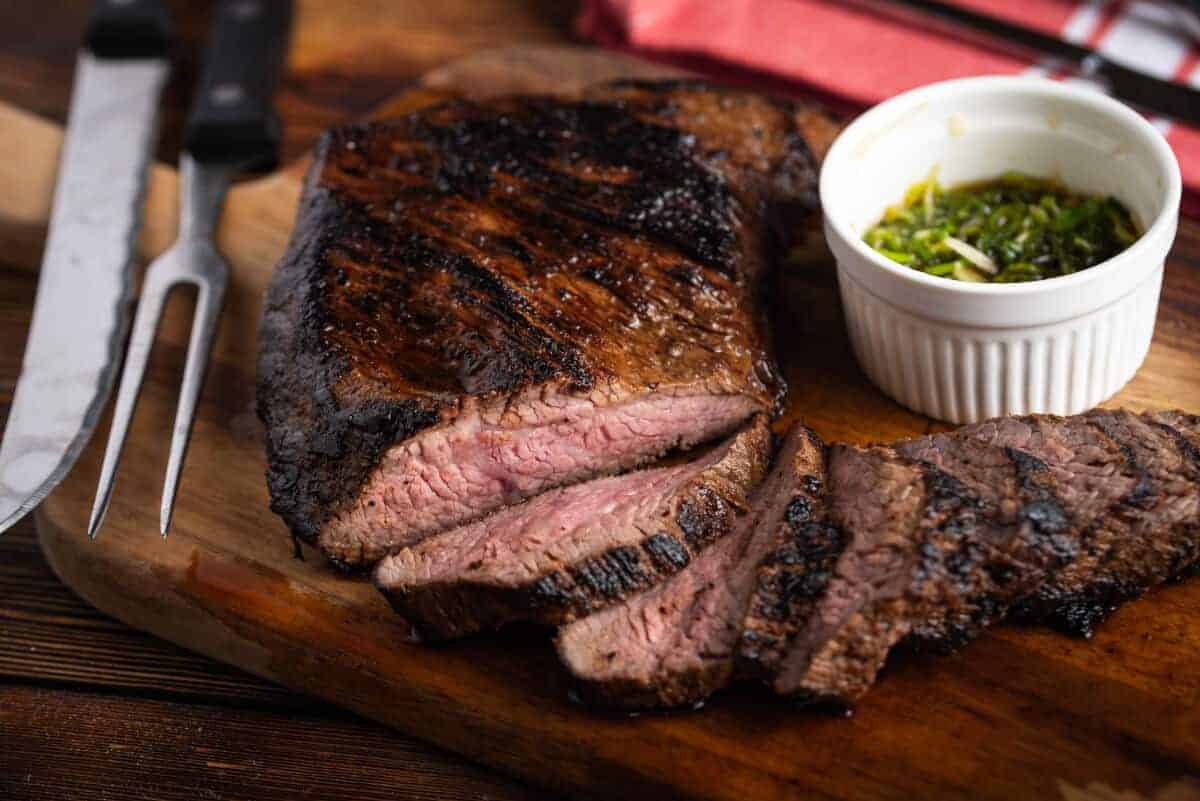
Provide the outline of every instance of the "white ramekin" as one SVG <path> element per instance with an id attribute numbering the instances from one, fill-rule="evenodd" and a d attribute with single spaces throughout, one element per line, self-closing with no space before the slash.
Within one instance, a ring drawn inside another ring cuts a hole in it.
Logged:
<path id="1" fill-rule="evenodd" d="M 849 333 L 857 358 L 872 381 L 901 404 L 933 417 L 962 424 L 1000 415 L 1042 412 L 1073 415 L 1109 398 L 1132 377 L 1146 356 L 1153 332 L 1165 258 L 1175 236 L 1182 182 L 1177 161 L 1161 134 L 1135 111 L 1097 92 L 1038 78 L 984 77 L 938 83 L 899 95 L 866 112 L 843 131 L 829 151 L 821 172 L 820 191 L 827 240 L 834 255 Z M 926 178 L 934 166 L 943 185 L 993 177 L 1009 170 L 1058 179 L 1075 191 L 1115 196 L 1128 207 L 1144 233 L 1134 245 L 1109 261 L 1072 275 L 1024 284 L 973 284 L 929 276 L 893 262 L 868 248 L 861 237 L 912 184 Z"/>

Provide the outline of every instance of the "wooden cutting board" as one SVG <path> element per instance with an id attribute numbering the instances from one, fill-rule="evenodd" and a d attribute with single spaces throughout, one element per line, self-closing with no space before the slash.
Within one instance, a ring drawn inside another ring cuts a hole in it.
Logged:
<path id="1" fill-rule="evenodd" d="M 569 796 L 733 799 L 816 798 L 1124 799 L 1200 797 L 1200 711 L 1200 580 L 1164 588 L 1122 610 L 1089 642 L 1037 630 L 1002 626 L 954 656 L 897 658 L 851 718 L 801 709 L 749 686 L 721 693 L 701 710 L 633 718 L 602 718 L 574 705 L 544 633 L 527 631 L 435 647 L 411 645 L 406 627 L 367 583 L 332 572 L 314 552 L 296 560 L 284 525 L 268 510 L 261 431 L 253 410 L 254 336 L 262 289 L 287 239 L 305 165 L 298 163 L 232 191 L 220 232 L 220 246 L 234 266 L 234 282 L 189 454 L 171 537 L 157 536 L 157 508 L 190 308 L 183 302 L 170 307 L 138 410 L 106 527 L 95 544 L 83 534 L 95 487 L 105 431 L 100 431 L 72 474 L 42 507 L 36 520 L 46 555 L 61 578 L 99 608 L 135 626 L 303 692 L 307 692 Z M 789 417 L 801 413 L 826 438 L 864 442 L 926 432 L 932 424 L 883 398 L 858 371 L 843 332 L 832 267 L 819 264 L 780 276 L 777 336 L 790 386 Z M 1136 408 L 1177 407 L 1200 412 L 1200 226 L 1186 221 L 1167 273 L 1155 344 L 1140 374 L 1112 403 Z M 662 69 L 585 49 L 526 48 L 483 54 L 439 70 L 389 104 L 386 113 L 416 107 L 447 92 L 482 94 L 513 90 L 571 91 L 585 83 L 615 76 L 660 74 Z M 0 110 L 0 246 L 34 263 L 49 203 L 60 130 L 10 107 Z M 147 258 L 167 246 L 175 226 L 174 171 L 161 165 L 154 172 L 141 248 Z"/>

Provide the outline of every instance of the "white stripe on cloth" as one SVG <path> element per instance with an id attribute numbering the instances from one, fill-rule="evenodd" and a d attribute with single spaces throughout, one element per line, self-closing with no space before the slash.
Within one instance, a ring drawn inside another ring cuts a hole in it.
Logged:
<path id="1" fill-rule="evenodd" d="M 1090 0 L 1079 5 L 1069 18 L 1062 31 L 1062 35 L 1067 41 L 1077 44 L 1087 44 L 1100 22 L 1103 8 L 1109 4 L 1110 0 Z"/>
<path id="2" fill-rule="evenodd" d="M 1078 5 L 1068 19 L 1062 31 L 1063 39 L 1078 44 L 1086 44 L 1101 21 L 1101 10 L 1112 0 L 1089 0 Z M 1043 58 L 1025 70 L 1023 74 L 1034 77 L 1051 77 L 1054 72 L 1061 68 L 1061 64 L 1050 58 Z"/>
<path id="3" fill-rule="evenodd" d="M 1149 2 L 1133 2 L 1124 9 L 1100 43 L 1100 51 L 1117 62 L 1164 80 L 1172 80 L 1187 54 L 1191 43 L 1168 8 Z M 1148 119 L 1164 136 L 1171 130 L 1171 120 L 1159 116 L 1152 116 Z"/>
<path id="4" fill-rule="evenodd" d="M 1192 43 L 1180 27 L 1170 10 L 1154 3 L 1138 1 L 1129 4 L 1122 8 L 1096 48 L 1106 56 L 1122 64 L 1162 79 L 1171 80 L 1187 56 Z M 1102 20 L 1104 9 L 1112 0 L 1089 0 L 1078 5 L 1062 29 L 1063 38 L 1077 44 L 1088 44 Z M 1043 60 L 1024 71 L 1028 75 L 1046 77 L 1055 69 L 1052 60 Z M 1080 77 L 1067 77 L 1064 82 L 1084 88 L 1098 90 L 1102 87 L 1095 81 Z M 1171 130 L 1171 120 L 1153 115 L 1149 120 L 1164 136 Z M 1189 76 L 1189 83 L 1200 86 L 1200 65 Z"/>
<path id="5" fill-rule="evenodd" d="M 1171 80 L 1187 54 L 1190 40 L 1183 32 L 1169 9 L 1147 2 L 1133 2 L 1123 9 L 1100 43 L 1099 51 L 1118 62 L 1161 79 Z"/>

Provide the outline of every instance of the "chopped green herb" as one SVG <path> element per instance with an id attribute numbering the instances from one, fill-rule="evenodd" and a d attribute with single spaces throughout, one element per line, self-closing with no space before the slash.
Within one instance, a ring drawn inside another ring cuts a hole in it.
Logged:
<path id="1" fill-rule="evenodd" d="M 909 188 L 900 204 L 887 208 L 881 221 L 865 233 L 864 242 L 893 261 L 932 275 L 966 281 L 1005 283 L 1033 281 L 1069 274 L 1097 265 L 1129 247 L 1141 235 L 1128 210 L 1113 197 L 1094 197 L 1072 193 L 1057 182 L 1009 172 L 996 179 L 946 188 L 937 183 L 936 172 Z"/>

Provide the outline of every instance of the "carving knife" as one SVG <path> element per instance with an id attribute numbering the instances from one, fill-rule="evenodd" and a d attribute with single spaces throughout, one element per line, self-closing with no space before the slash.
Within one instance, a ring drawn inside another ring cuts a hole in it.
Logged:
<path id="1" fill-rule="evenodd" d="M 93 432 L 113 384 L 129 322 L 133 262 L 147 171 L 157 138 L 159 96 L 169 72 L 169 17 L 158 0 L 101 0 L 94 7 L 79 56 L 30 331 L 8 421 L 0 445 L 0 534 L 39 504 L 67 473 Z"/>

